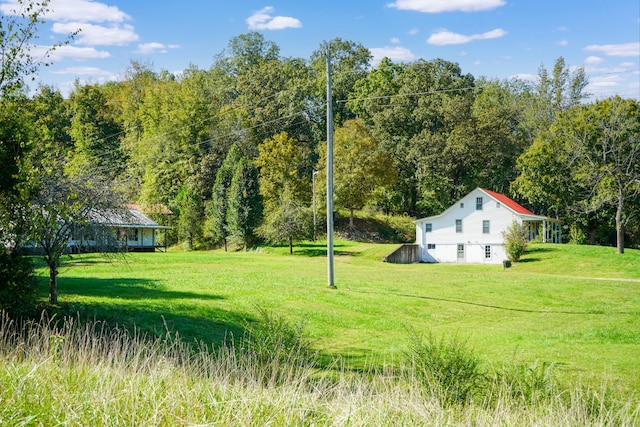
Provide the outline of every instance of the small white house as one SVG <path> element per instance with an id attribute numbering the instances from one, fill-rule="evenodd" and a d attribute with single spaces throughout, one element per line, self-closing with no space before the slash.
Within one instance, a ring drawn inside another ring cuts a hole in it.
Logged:
<path id="1" fill-rule="evenodd" d="M 139 252 L 154 252 L 159 246 L 157 236 L 159 230 L 165 231 L 170 228 L 158 224 L 143 213 L 138 205 L 127 205 L 125 210 L 95 210 L 90 212 L 89 227 L 74 233 L 67 246 L 70 252 L 81 252 L 90 251 L 98 245 L 92 236 L 91 229 L 96 228 L 110 230 L 115 245 L 121 250 Z"/>
<path id="2" fill-rule="evenodd" d="M 536 215 L 508 197 L 486 189 L 476 188 L 439 215 L 424 218 L 416 220 L 416 242 L 419 248 L 420 262 L 475 263 L 499 264 L 507 259 L 502 233 L 515 221 L 528 227 L 530 240 L 540 237 L 543 242 L 561 243 L 561 230 L 560 221 L 542 216 Z"/>

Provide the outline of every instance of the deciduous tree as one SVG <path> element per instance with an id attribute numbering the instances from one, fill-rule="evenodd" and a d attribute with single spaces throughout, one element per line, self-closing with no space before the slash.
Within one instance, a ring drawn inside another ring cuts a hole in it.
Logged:
<path id="1" fill-rule="evenodd" d="M 397 178 L 391 157 L 381 149 L 380 143 L 371 133 L 364 123 L 359 120 L 349 120 L 341 127 L 336 129 L 334 140 L 334 189 L 336 205 L 350 210 L 350 226 L 353 228 L 354 210 L 363 208 L 369 200 L 375 189 L 393 184 Z M 319 169 L 326 175 L 325 149 L 321 148 L 321 159 Z"/>
<path id="2" fill-rule="evenodd" d="M 58 288 L 57 284 L 58 270 L 70 239 L 75 232 L 81 233 L 90 223 L 91 215 L 99 211 L 116 213 L 121 218 L 127 218 L 127 213 L 122 206 L 122 202 L 98 176 L 90 174 L 70 178 L 59 171 L 53 171 L 49 174 L 38 176 L 30 198 L 29 208 L 25 213 L 28 225 L 24 238 L 40 247 L 44 253 L 49 272 L 49 300 L 51 304 L 58 304 Z M 92 238 L 96 243 L 96 249 L 111 250 L 116 247 L 116 237 L 106 227 L 92 228 Z M 103 216 L 103 225 L 108 225 L 108 218 Z"/>

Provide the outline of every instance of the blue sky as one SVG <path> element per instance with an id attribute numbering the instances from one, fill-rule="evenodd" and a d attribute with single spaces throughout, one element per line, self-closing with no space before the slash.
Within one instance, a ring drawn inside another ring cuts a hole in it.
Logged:
<path id="1" fill-rule="evenodd" d="M 54 65 L 41 70 L 36 82 L 54 85 L 66 94 L 75 80 L 97 83 L 121 79 L 131 60 L 142 61 L 156 70 L 180 71 L 192 64 L 205 69 L 213 64 L 215 55 L 223 51 L 234 36 L 251 31 L 258 31 L 279 46 L 283 56 L 308 58 L 323 42 L 337 37 L 361 43 L 372 51 L 375 61 L 387 56 L 397 62 L 439 58 L 459 63 L 463 72 L 491 78 L 534 77 L 542 64 L 551 69 L 556 59 L 562 55 L 570 67 L 584 66 L 591 83 L 587 90 L 596 98 L 618 95 L 640 99 L 640 2 L 633 0 L 342 0 L 307 1 L 299 0 L 181 0 L 51 0 L 51 12 L 37 42 L 40 50 L 79 27 L 83 30 L 73 42 L 54 53 Z M 0 13 L 9 14 L 16 8 L 17 0 L 0 0 Z"/>

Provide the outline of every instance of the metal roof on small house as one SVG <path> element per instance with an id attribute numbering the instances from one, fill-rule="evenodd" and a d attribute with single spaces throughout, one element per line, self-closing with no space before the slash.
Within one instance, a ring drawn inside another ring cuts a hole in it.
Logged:
<path id="1" fill-rule="evenodd" d="M 161 226 L 138 210 L 128 208 L 130 209 L 95 209 L 90 212 L 89 217 L 90 223 L 122 228 L 142 228 L 165 229 L 169 229 L 170 227 Z"/>

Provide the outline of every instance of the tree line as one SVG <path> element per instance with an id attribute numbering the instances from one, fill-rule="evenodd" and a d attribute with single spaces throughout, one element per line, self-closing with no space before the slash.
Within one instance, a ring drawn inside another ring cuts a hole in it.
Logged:
<path id="1" fill-rule="evenodd" d="M 191 66 L 178 75 L 133 60 L 121 81 L 98 84 L 77 82 L 67 99 L 56 89 L 45 85 L 30 96 L 24 84 L 3 84 L 0 105 L 0 139 L 2 223 L 16 225 L 15 205 L 28 205 L 52 182 L 66 182 L 72 196 L 74 183 L 103 182 L 123 200 L 148 206 L 167 205 L 174 214 L 168 220 L 176 232 L 170 237 L 193 248 L 230 244 L 245 248 L 260 240 L 289 243 L 313 235 L 312 194 L 317 194 L 320 215 L 325 215 L 323 208 L 326 143 L 326 50 L 331 51 L 335 132 L 335 205 L 348 212 L 353 227 L 354 212 L 366 206 L 385 213 L 419 217 L 437 214 L 477 186 L 507 194 L 539 213 L 561 219 L 572 241 L 618 245 L 619 252 L 640 242 L 640 209 L 639 120 L 637 100 L 614 98 L 588 102 L 587 79 L 583 69 L 571 70 L 560 57 L 550 70 L 541 64 L 536 81 L 493 80 L 464 73 L 456 63 L 440 59 L 395 63 L 387 58 L 372 68 L 370 51 L 357 42 L 335 39 L 322 45 L 307 59 L 281 56 L 279 47 L 256 32 L 235 36 L 207 70 Z"/>

